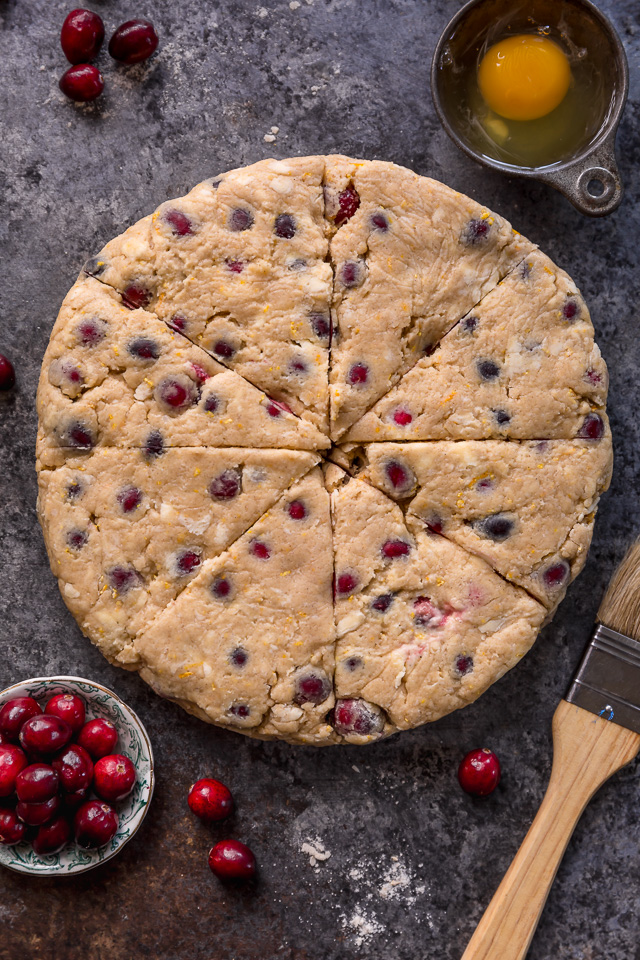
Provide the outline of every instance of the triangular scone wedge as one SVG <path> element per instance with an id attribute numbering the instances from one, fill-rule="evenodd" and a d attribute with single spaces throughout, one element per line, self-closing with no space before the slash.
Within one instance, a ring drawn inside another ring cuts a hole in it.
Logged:
<path id="1" fill-rule="evenodd" d="M 331 265 L 326 262 L 328 248 L 322 187 L 324 157 L 313 157 L 279 161 L 264 161 L 201 183 L 186 196 L 162 204 L 157 211 L 108 243 L 100 254 L 85 263 L 85 271 L 115 288 L 132 306 L 144 306 L 274 398 L 287 403 L 296 414 L 304 416 L 322 430 L 328 432 L 328 357 L 330 334 Z"/>
<path id="2" fill-rule="evenodd" d="M 120 450 L 104 448 L 86 457 L 76 457 L 60 468 L 40 471 L 38 509 L 53 572 L 58 578 L 62 597 L 87 635 L 111 661 L 135 668 L 137 659 L 132 640 L 195 578 L 207 560 L 223 552 L 278 500 L 291 484 L 312 469 L 319 457 L 303 451 L 224 448 L 168 449 L 162 456 L 149 460 L 138 450 Z"/>
<path id="3" fill-rule="evenodd" d="M 328 445 L 327 439 L 310 423 L 294 415 L 157 319 L 143 309 L 127 310 L 113 289 L 93 279 L 80 280 L 65 298 L 43 361 L 37 399 L 40 427 L 37 455 L 45 466 L 55 466 L 77 451 L 111 446 L 144 448 L 152 457 L 169 446 L 256 446 L 314 450 Z"/>
<path id="4" fill-rule="evenodd" d="M 600 440 L 509 441 L 446 441 L 366 444 L 353 450 L 362 471 L 358 474 L 399 502 L 426 525 L 485 560 L 506 579 L 525 588 L 549 609 L 555 608 L 585 563 L 599 497 L 609 486 L 612 464 L 611 438 L 609 433 Z"/>
<path id="5" fill-rule="evenodd" d="M 206 720 L 257 736 L 320 744 L 337 740 L 326 718 L 333 705 L 334 631 L 332 600 L 333 563 L 329 503 L 320 468 L 316 468 L 294 486 L 224 554 L 206 563 L 192 583 L 135 641 L 136 652 L 142 661 L 141 676 L 159 693 L 180 703 L 184 708 Z"/>
<path id="6" fill-rule="evenodd" d="M 336 575 L 336 605 L 337 635 L 335 684 L 336 698 L 335 717 L 355 718 L 365 709 L 383 711 L 395 728 L 405 729 L 436 719 L 472 701 L 516 663 L 532 645 L 547 614 L 545 607 L 519 588 L 506 582 L 485 562 L 440 535 L 429 532 L 419 520 L 410 518 L 406 525 L 400 507 L 366 482 L 351 478 L 332 494 Z"/>
<path id="7" fill-rule="evenodd" d="M 599 438 L 605 431 L 604 405 L 607 393 L 607 370 L 596 343 L 588 310 L 573 281 L 540 252 L 534 252 L 449 333 L 444 338 L 432 356 L 422 358 L 409 373 L 350 430 L 345 439 L 357 441 L 506 438 L 524 439 Z"/>
<path id="8" fill-rule="evenodd" d="M 336 325 L 331 362 L 331 437 L 338 438 L 356 421 L 466 313 L 533 249 L 533 244 L 513 231 L 509 223 L 479 204 L 440 183 L 393 164 L 379 161 L 358 161 L 332 155 L 326 159 L 325 188 L 326 215 L 331 227 L 330 254 L 335 273 L 334 306 Z"/>

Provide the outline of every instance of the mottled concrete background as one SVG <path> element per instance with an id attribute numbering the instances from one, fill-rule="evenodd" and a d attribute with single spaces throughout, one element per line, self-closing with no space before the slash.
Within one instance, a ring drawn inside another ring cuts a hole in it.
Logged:
<path id="1" fill-rule="evenodd" d="M 61 96 L 56 82 L 66 66 L 57 38 L 69 4 L 58 0 L 0 0 L 0 349 L 15 360 L 19 388 L 0 403 L 0 686 L 36 674 L 73 673 L 104 681 L 133 705 L 149 728 L 157 755 L 158 788 L 152 809 L 138 837 L 108 866 L 77 880 L 31 880 L 5 872 L 0 877 L 1 960 L 129 960 L 136 956 L 168 960 L 457 960 L 541 801 L 550 768 L 550 720 L 584 644 L 608 573 L 637 529 L 639 431 L 638 330 L 640 219 L 640 10 L 637 0 L 601 0 L 626 45 L 631 70 L 631 95 L 619 135 L 620 167 L 628 191 L 620 211 L 602 222 L 585 220 L 551 190 L 484 171 L 456 151 L 440 128 L 429 96 L 428 67 L 438 33 L 460 4 L 455 0 L 145 0 L 94 0 L 110 31 L 136 14 L 152 17 L 161 38 L 159 51 L 147 65 L 121 69 L 102 54 L 107 92 L 95 105 L 75 106 Z M 474 706 L 430 726 L 369 748 L 309 749 L 256 742 L 206 726 L 153 695 L 139 679 L 110 667 L 79 633 L 49 572 L 35 511 L 34 399 L 39 367 L 54 317 L 83 260 L 134 220 L 210 175 L 263 157 L 332 152 L 397 161 L 469 193 L 502 213 L 571 273 L 590 304 L 597 334 L 611 373 L 611 410 L 617 456 L 613 484 L 601 507 L 590 562 L 532 653 Z M 640 960 L 640 781 L 632 766 L 604 788 L 588 809 L 568 850 L 530 955 L 531 960 Z M 205 865 L 211 834 L 187 813 L 186 790 L 197 775 L 219 775 L 237 796 L 238 813 L 213 836 L 231 834 L 252 844 L 261 866 L 255 890 L 226 890 Z M 503 759 L 504 781 L 490 801 L 474 803 L 459 791 L 454 774 L 464 751 L 487 743 Z M 313 867 L 300 847 L 306 842 L 322 843 L 331 857 Z M 264 142 L 273 125 L 280 128 L 274 143 Z"/>

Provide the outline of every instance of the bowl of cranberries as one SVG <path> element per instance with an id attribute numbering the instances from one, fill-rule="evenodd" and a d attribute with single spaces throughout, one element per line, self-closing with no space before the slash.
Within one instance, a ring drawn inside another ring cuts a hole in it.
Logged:
<path id="1" fill-rule="evenodd" d="M 62 676 L 50 678 L 35 678 L 14 684 L 0 693 L 0 864 L 22 873 L 48 876 L 77 874 L 89 870 L 113 857 L 136 833 L 148 809 L 154 786 L 153 754 L 148 735 L 137 715 L 112 691 L 98 683 L 80 678 Z"/>

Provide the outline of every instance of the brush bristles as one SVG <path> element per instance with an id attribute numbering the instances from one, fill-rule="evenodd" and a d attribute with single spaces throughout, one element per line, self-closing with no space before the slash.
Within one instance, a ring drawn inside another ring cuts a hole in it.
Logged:
<path id="1" fill-rule="evenodd" d="M 630 547 L 630 548 L 615 572 L 598 610 L 597 619 L 606 626 L 632 639 L 640 640 L 640 539 Z"/>

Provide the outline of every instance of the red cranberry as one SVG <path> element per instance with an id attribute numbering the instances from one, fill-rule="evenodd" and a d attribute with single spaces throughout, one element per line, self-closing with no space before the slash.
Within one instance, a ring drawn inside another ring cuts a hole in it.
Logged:
<path id="1" fill-rule="evenodd" d="M 332 323 L 330 318 L 319 313 L 313 313 L 310 315 L 311 325 L 313 330 L 317 338 L 321 340 L 328 340 L 330 345 L 332 338 Z"/>
<path id="2" fill-rule="evenodd" d="M 242 272 L 244 268 L 244 262 L 240 260 L 234 259 L 227 259 L 225 262 L 228 269 L 232 272 L 238 274 Z"/>
<path id="3" fill-rule="evenodd" d="M 140 504 L 142 500 L 142 491 L 137 488 L 130 486 L 122 489 L 116 496 L 117 501 L 124 513 L 129 513 L 136 509 Z"/>
<path id="4" fill-rule="evenodd" d="M 86 749 L 78 743 L 71 743 L 52 760 L 52 766 L 59 776 L 62 788 L 65 793 L 72 794 L 87 790 L 91 784 L 93 776 L 94 768 L 91 757 Z"/>
<path id="5" fill-rule="evenodd" d="M 29 803 L 39 803 L 49 800 L 57 794 L 59 786 L 59 776 L 55 769 L 47 764 L 41 763 L 35 763 L 26 767 L 17 775 L 15 788 L 18 800 Z"/>
<path id="6" fill-rule="evenodd" d="M 380 708 L 362 699 L 345 699 L 337 701 L 333 713 L 333 725 L 336 732 L 342 735 L 354 734 L 366 736 L 382 732 L 384 725 L 384 716 Z"/>
<path id="7" fill-rule="evenodd" d="M 36 756 L 56 753 L 65 747 L 72 737 L 72 730 L 69 724 L 60 717 L 43 714 L 27 720 L 20 732 L 20 743 L 25 751 Z"/>
<path id="8" fill-rule="evenodd" d="M 70 793 L 64 793 L 62 797 L 63 804 L 67 811 L 75 812 L 79 807 L 87 801 L 89 794 L 89 789 L 83 789 Z"/>
<path id="9" fill-rule="evenodd" d="M 256 870 L 256 862 L 252 851 L 244 844 L 239 841 L 229 839 L 218 842 L 209 852 L 208 863 L 212 872 L 222 879 L 230 879 L 247 880 L 254 877 Z"/>
<path id="10" fill-rule="evenodd" d="M 95 800 L 83 804 L 78 810 L 74 818 L 74 830 L 76 842 L 79 846 L 87 849 L 101 847 L 110 841 L 116 833 L 118 826 L 118 817 L 114 809 L 109 804 Z"/>
<path id="11" fill-rule="evenodd" d="M 378 595 L 371 603 L 371 608 L 377 612 L 384 613 L 390 608 L 395 598 L 393 593 Z"/>
<path id="12" fill-rule="evenodd" d="M 393 559 L 408 555 L 410 551 L 410 544 L 401 540 L 387 540 L 382 547 L 382 553 L 385 558 Z"/>
<path id="13" fill-rule="evenodd" d="M 64 20 L 61 31 L 60 40 L 63 51 L 69 62 L 73 64 L 82 64 L 96 57 L 104 40 L 104 27 L 103 22 L 99 15 L 87 9 L 79 8 L 71 11 Z"/>
<path id="14" fill-rule="evenodd" d="M 271 399 L 266 410 L 271 417 L 275 418 L 279 417 L 283 412 L 292 413 L 291 408 L 284 402 Z"/>
<path id="15" fill-rule="evenodd" d="M 195 550 L 185 550 L 180 553 L 176 560 L 176 565 L 178 576 L 187 576 L 193 573 L 200 565 L 202 561 L 201 554 Z"/>
<path id="16" fill-rule="evenodd" d="M 18 697 L 6 702 L 0 711 L 0 730 L 9 741 L 17 742 L 22 725 L 31 717 L 42 714 L 42 709 L 35 699 L 28 697 Z"/>
<path id="17" fill-rule="evenodd" d="M 562 585 L 568 577 L 570 570 L 569 564 L 566 561 L 562 560 L 546 568 L 543 574 L 544 583 L 549 588 L 556 588 Z"/>
<path id="18" fill-rule="evenodd" d="M 371 223 L 372 227 L 382 232 L 387 232 L 389 226 L 389 222 L 387 217 L 385 213 L 381 212 L 377 212 L 371 216 Z"/>
<path id="19" fill-rule="evenodd" d="M 41 856 L 54 854 L 62 850 L 69 840 L 70 834 L 70 827 L 67 819 L 63 816 L 59 816 L 47 824 L 39 827 L 37 834 L 32 843 L 34 851 Z"/>
<path id="20" fill-rule="evenodd" d="M 156 360 L 160 355 L 160 347 L 158 343 L 150 337 L 137 337 L 128 343 L 127 347 L 128 351 L 132 356 L 142 360 Z"/>
<path id="21" fill-rule="evenodd" d="M 348 382 L 352 385 L 365 384 L 368 379 L 368 366 L 363 363 L 355 363 L 350 369 L 348 375 Z"/>
<path id="22" fill-rule="evenodd" d="M 85 708 L 83 700 L 77 695 L 67 693 L 57 695 L 50 699 L 47 704 L 44 712 L 49 715 L 54 715 L 66 720 L 72 730 L 73 734 L 77 734 L 85 722 Z"/>
<path id="23" fill-rule="evenodd" d="M 604 433 L 604 423 L 602 419 L 598 414 L 590 413 L 586 417 L 576 437 L 587 439 L 594 440 L 600 440 Z"/>
<path id="24" fill-rule="evenodd" d="M 209 823 L 222 820 L 229 816 L 233 809 L 233 799 L 230 791 L 223 783 L 211 778 L 202 778 L 195 782 L 190 789 L 188 796 L 188 803 L 192 812 L 204 822 Z"/>
<path id="25" fill-rule="evenodd" d="M 339 271 L 339 278 L 343 285 L 348 288 L 352 288 L 358 286 L 364 280 L 364 273 L 362 265 L 360 261 L 345 261 L 342 265 Z"/>
<path id="26" fill-rule="evenodd" d="M 96 794 L 103 800 L 113 802 L 120 801 L 130 794 L 136 782 L 136 770 L 132 762 L 128 757 L 118 754 L 111 754 L 98 760 L 95 765 L 93 787 Z"/>
<path id="27" fill-rule="evenodd" d="M 27 766 L 28 762 L 26 755 L 21 748 L 13 744 L 0 745 L 0 797 L 9 797 L 14 791 L 17 777 L 22 770 Z"/>
<path id="28" fill-rule="evenodd" d="M 174 235 L 181 237 L 187 236 L 193 234 L 193 226 L 189 218 L 183 212 L 176 209 L 170 209 L 164 213 L 163 218 L 170 226 Z"/>
<path id="29" fill-rule="evenodd" d="M 474 662 L 472 657 L 468 655 L 459 655 L 455 661 L 455 670 L 458 676 L 462 677 L 473 671 Z"/>
<path id="30" fill-rule="evenodd" d="M 285 239 L 291 239 L 295 235 L 296 229 L 296 222 L 294 217 L 290 214 L 280 214 L 275 218 L 274 232 L 277 237 Z"/>
<path id="31" fill-rule="evenodd" d="M 310 669 L 296 677 L 295 688 L 294 702 L 298 704 L 308 703 L 313 703 L 318 704 L 324 702 L 330 694 L 332 687 L 331 682 L 324 672 Z"/>
<path id="32" fill-rule="evenodd" d="M 116 60 L 128 65 L 134 64 L 148 59 L 156 50 L 158 43 L 158 38 L 153 26 L 147 19 L 133 19 L 120 25 L 113 34 L 109 43 L 109 54 Z"/>
<path id="33" fill-rule="evenodd" d="M 413 418 L 411 413 L 404 409 L 400 408 L 394 412 L 393 417 L 394 422 L 399 426 L 406 426 L 411 423 Z"/>
<path id="34" fill-rule="evenodd" d="M 238 469 L 230 468 L 225 470 L 211 481 L 208 490 L 211 497 L 216 500 L 225 501 L 231 500 L 238 496 L 242 489 L 242 474 Z"/>
<path id="35" fill-rule="evenodd" d="M 185 410 L 197 401 L 197 393 L 195 385 L 190 378 L 184 376 L 180 378 L 166 378 L 161 381 L 156 388 L 155 394 L 157 401 L 165 405 L 176 412 L 180 412 Z"/>
<path id="36" fill-rule="evenodd" d="M 15 370 L 10 360 L 2 354 L 0 354 L 0 390 L 7 391 L 13 388 L 15 384 Z"/>
<path id="37" fill-rule="evenodd" d="M 25 823 L 30 826 L 40 826 L 49 822 L 58 814 L 61 804 L 60 796 L 56 795 L 46 801 L 38 802 L 27 802 L 19 801 L 16 806 L 16 812 L 18 817 Z"/>
<path id="38" fill-rule="evenodd" d="M 299 500 L 293 500 L 288 506 L 288 512 L 290 517 L 295 520 L 303 520 L 307 515 L 307 511 L 304 503 Z"/>
<path id="39" fill-rule="evenodd" d="M 146 440 L 144 449 L 147 457 L 156 457 L 161 455 L 164 451 L 164 441 L 161 433 L 156 430 L 152 430 L 149 434 Z"/>
<path id="40" fill-rule="evenodd" d="M 502 542 L 509 538 L 513 532 L 515 525 L 513 520 L 505 514 L 498 513 L 490 515 L 485 518 L 474 522 L 473 526 L 481 535 L 497 542 Z"/>
<path id="41" fill-rule="evenodd" d="M 263 560 L 269 559 L 271 552 L 269 546 L 260 540 L 253 540 L 250 546 L 251 553 L 257 558 Z"/>
<path id="42" fill-rule="evenodd" d="M 360 206 L 360 198 L 354 186 L 350 183 L 338 196 L 339 210 L 334 219 L 335 224 L 339 226 L 351 218 Z"/>
<path id="43" fill-rule="evenodd" d="M 145 308 L 149 303 L 151 299 L 151 293 L 140 283 L 134 282 L 126 287 L 122 293 L 123 303 L 129 309 Z"/>
<path id="44" fill-rule="evenodd" d="M 70 68 L 60 77 L 59 87 L 65 96 L 77 102 L 86 102 L 94 100 L 102 93 L 104 86 L 104 81 L 100 72 L 96 67 L 88 64 L 81 64 Z"/>
<path id="45" fill-rule="evenodd" d="M 130 590 L 139 585 L 141 581 L 141 576 L 134 568 L 117 566 L 107 572 L 107 580 L 110 587 L 117 596 L 123 596 Z"/>
<path id="46" fill-rule="evenodd" d="M 238 646 L 229 654 L 229 659 L 233 666 L 239 667 L 241 668 L 245 666 L 249 658 L 249 653 L 242 646 Z"/>
<path id="47" fill-rule="evenodd" d="M 354 574 L 348 573 L 343 573 L 338 576 L 336 582 L 336 591 L 338 595 L 347 595 L 353 592 L 358 585 L 358 579 Z"/>
<path id="48" fill-rule="evenodd" d="M 404 465 L 397 460 L 392 459 L 387 462 L 385 466 L 386 475 L 391 485 L 397 492 L 401 494 L 405 493 L 410 494 L 415 486 L 415 478 L 412 472 Z"/>
<path id="49" fill-rule="evenodd" d="M 253 214 L 248 210 L 241 208 L 236 208 L 231 213 L 229 217 L 228 224 L 229 229 L 235 232 L 241 232 L 252 228 L 254 221 Z"/>
<path id="50" fill-rule="evenodd" d="M 472 219 L 467 224 L 461 235 L 461 240 L 466 243 L 471 245 L 475 245 L 487 239 L 492 224 L 486 219 Z"/>
<path id="51" fill-rule="evenodd" d="M 211 585 L 211 593 L 218 599 L 225 599 L 229 597 L 231 593 L 231 584 L 225 576 L 220 576 L 215 579 Z"/>
<path id="52" fill-rule="evenodd" d="M 580 310 L 578 302 L 573 299 L 568 299 L 565 303 L 562 309 L 562 316 L 566 321 L 571 322 L 575 320 L 579 316 Z"/>
<path id="53" fill-rule="evenodd" d="M 472 796 L 485 797 L 491 794 L 497 786 L 500 780 L 501 772 L 499 760 L 493 752 L 487 748 L 483 748 L 472 751 L 466 755 L 460 764 L 458 771 L 458 780 L 463 790 Z"/>
<path id="54" fill-rule="evenodd" d="M 17 844 L 23 840 L 26 832 L 25 824 L 19 820 L 15 811 L 8 809 L 0 809 L 0 843 L 9 846 Z"/>

